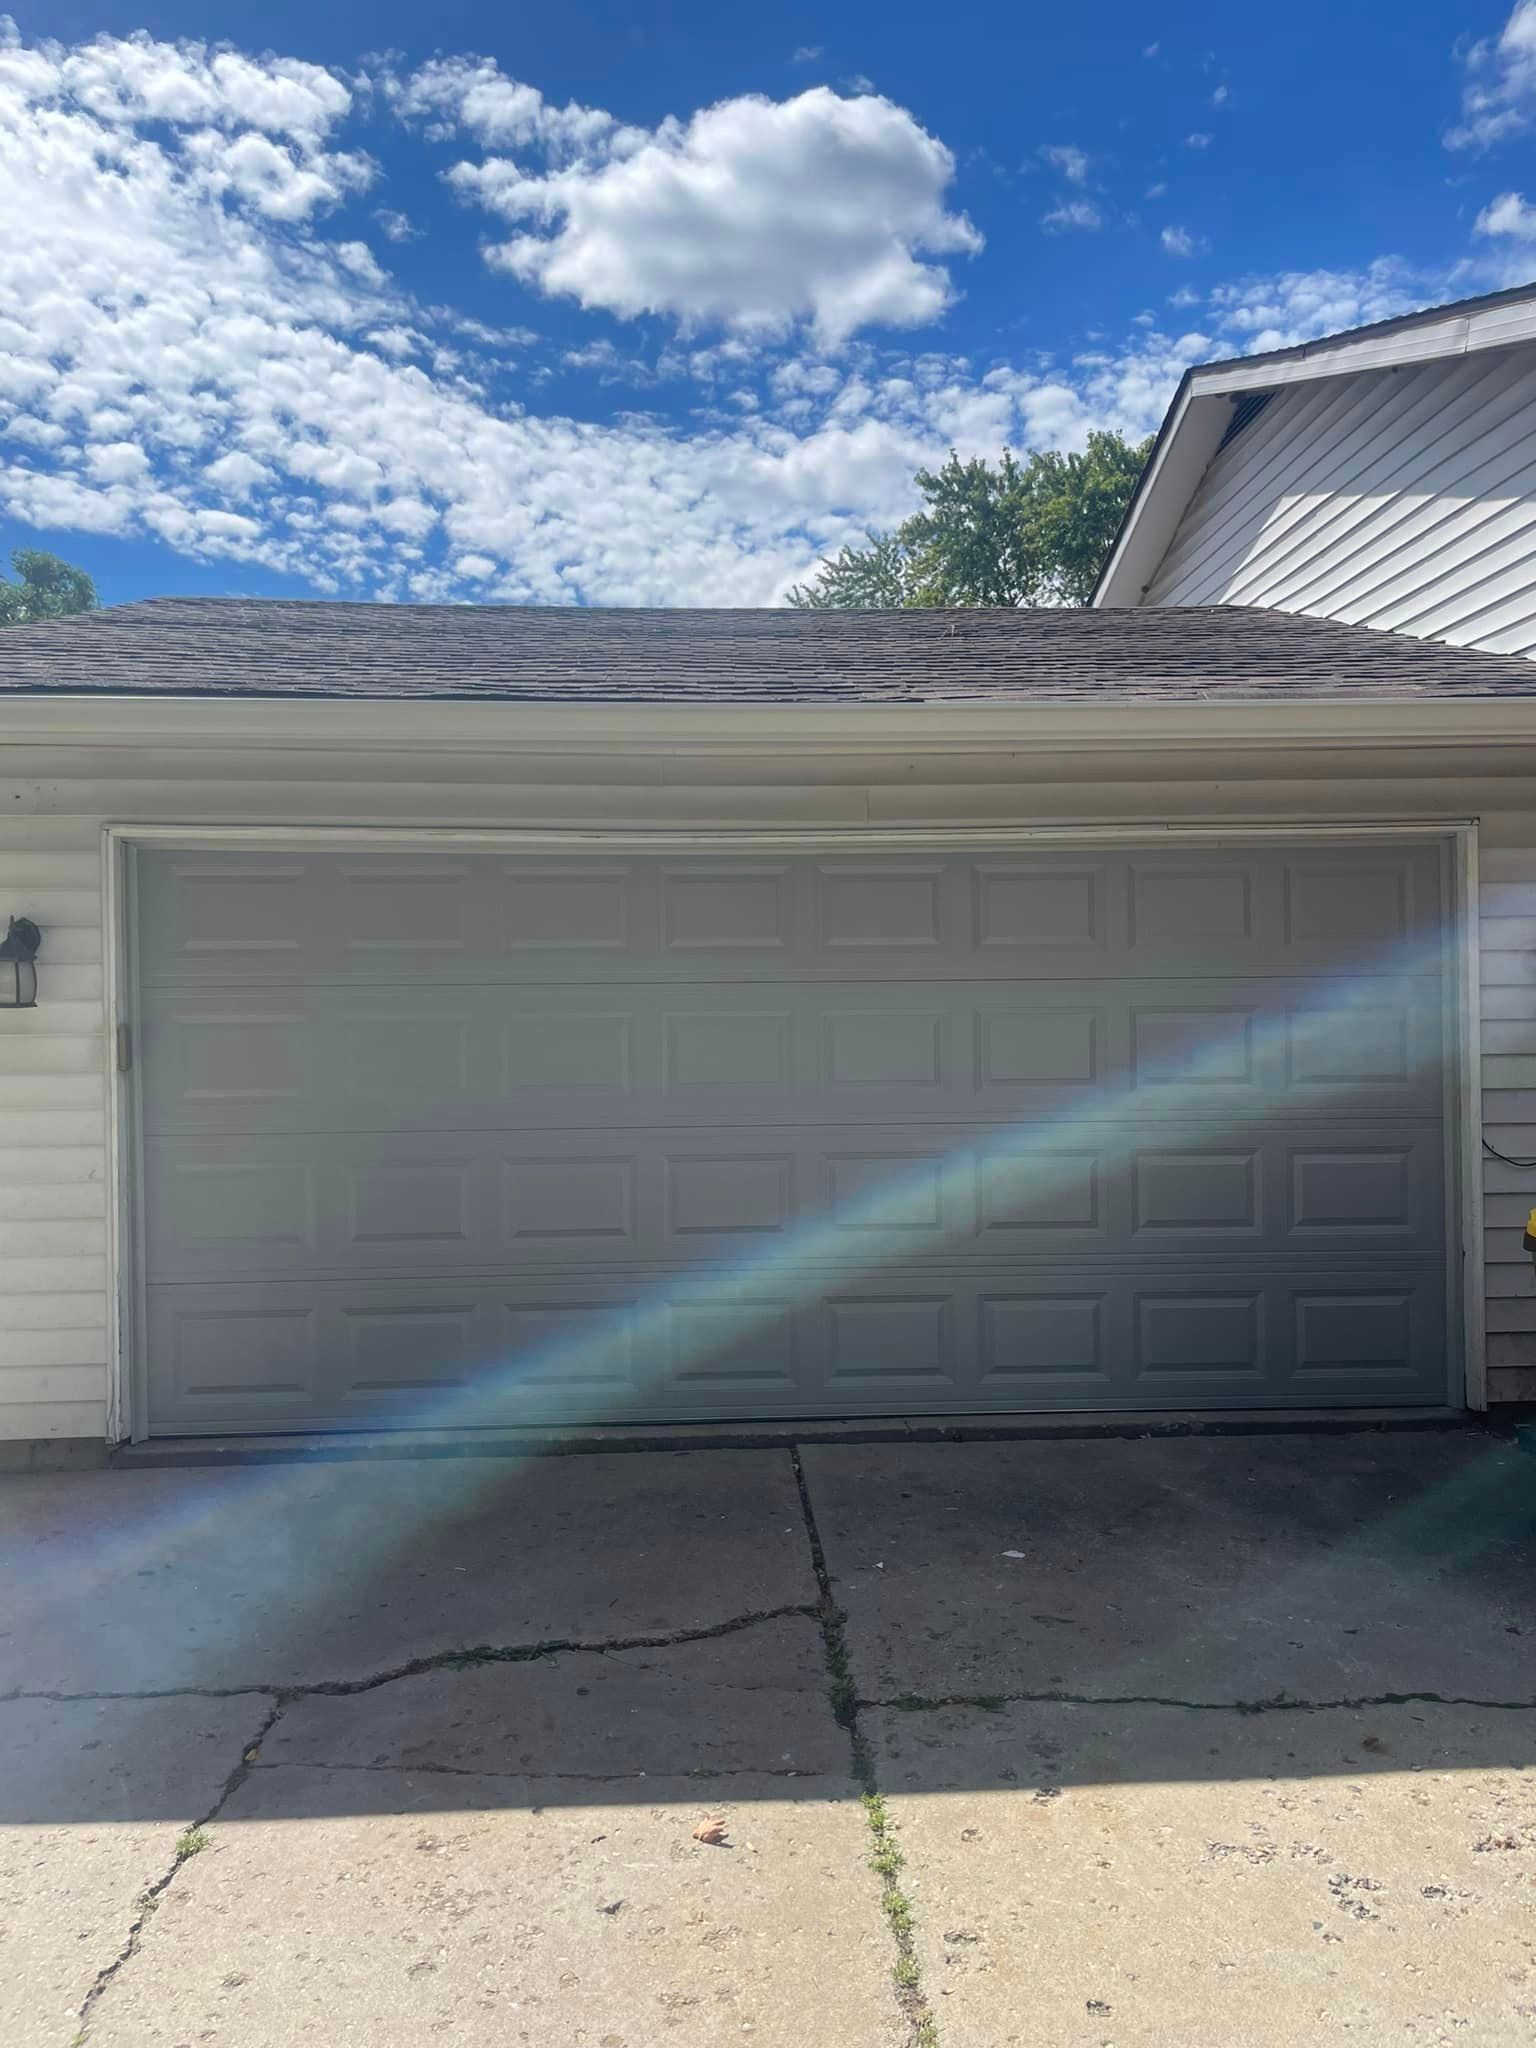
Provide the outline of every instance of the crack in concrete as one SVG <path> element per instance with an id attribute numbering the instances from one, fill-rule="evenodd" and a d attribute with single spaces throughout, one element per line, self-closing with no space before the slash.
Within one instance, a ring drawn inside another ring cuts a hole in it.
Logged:
<path id="1" fill-rule="evenodd" d="M 282 1684 L 257 1682 L 225 1687 L 195 1686 L 113 1691 L 32 1690 L 19 1687 L 0 1695 L 0 1706 L 30 1701 L 69 1703 L 154 1701 L 179 1698 L 229 1699 L 266 1696 L 282 1705 L 306 1697 L 348 1697 L 366 1693 L 393 1683 L 443 1670 L 460 1670 L 486 1665 L 528 1663 L 561 1654 L 605 1655 L 638 1650 L 668 1648 L 717 1639 L 787 1617 L 820 1621 L 821 1604 L 798 1603 L 733 1617 L 721 1622 L 676 1631 L 600 1639 L 547 1639 L 524 1645 L 478 1645 L 426 1655 L 360 1678 Z"/>
<path id="2" fill-rule="evenodd" d="M 821 1597 L 818 1607 L 833 1715 L 849 1737 L 851 1776 L 861 1792 L 871 1848 L 870 1866 L 881 1881 L 881 1905 L 895 1948 L 892 1976 L 898 2007 L 907 2024 L 909 2048 L 939 2048 L 936 2018 L 922 1982 L 911 1907 L 897 1880 L 904 1860 L 880 1791 L 873 1749 L 859 1725 L 860 1702 L 854 1680 L 846 1633 L 846 1613 L 837 1603 L 811 1496 L 798 1447 L 792 1445 L 790 1451 L 812 1563 Z"/>
<path id="3" fill-rule="evenodd" d="M 908 1693 L 885 1699 L 858 1699 L 858 1711 L 875 1710 L 920 1713 L 960 1707 L 992 1712 L 1012 1704 L 1059 1704 L 1097 1708 L 1158 1707 L 1249 1716 L 1275 1712 L 1316 1713 L 1337 1710 L 1360 1710 L 1424 1704 L 1472 1708 L 1502 1712 L 1536 1712 L 1536 1698 L 1503 1699 L 1441 1694 L 1433 1691 L 1390 1692 L 1316 1700 L 1281 1694 L 1254 1700 L 1203 1700 L 1150 1694 L 1102 1695 L 1051 1690 L 1001 1693 L 957 1694 L 931 1696 Z"/>
<path id="4" fill-rule="evenodd" d="M 705 1782 L 743 1777 L 757 1779 L 800 1779 L 810 1783 L 826 1780 L 828 1773 L 782 1767 L 736 1767 L 670 1772 L 636 1770 L 609 1773 L 554 1770 L 517 1770 L 416 1762 L 346 1763 L 317 1759 L 298 1759 L 252 1765 L 251 1769 L 268 1772 L 312 1770 L 403 1775 L 435 1775 L 520 1782 L 532 1785 L 556 1782 L 635 1785 L 642 1782 L 654 1785 Z"/>
<path id="5" fill-rule="evenodd" d="M 183 1847 L 189 1838 L 214 1821 L 255 1767 L 260 1747 L 284 1710 L 283 1700 L 273 1700 L 253 1737 L 243 1747 L 239 1761 L 228 1775 L 213 1805 L 182 1832 L 168 1869 L 139 1895 L 139 1910 L 128 1929 L 127 1939 L 116 1957 L 98 1973 L 82 2003 L 79 2014 L 80 2026 L 71 2048 L 80 2048 L 88 2036 L 92 2015 L 101 1998 L 126 1965 L 139 1953 L 146 1927 L 181 1867 L 202 1849 Z"/>

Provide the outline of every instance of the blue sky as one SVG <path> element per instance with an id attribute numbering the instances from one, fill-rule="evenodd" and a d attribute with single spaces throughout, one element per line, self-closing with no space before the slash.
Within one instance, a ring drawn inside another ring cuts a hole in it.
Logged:
<path id="1" fill-rule="evenodd" d="M 945 451 L 1077 445 L 1094 425 L 1149 431 L 1187 360 L 1271 346 L 1536 273 L 1536 0 L 1501 6 L 1215 8 L 842 5 L 742 12 L 711 5 L 436 6 L 426 44 L 419 10 L 388 5 L 124 8 L 49 0 L 0 35 L 0 548 L 45 544 L 92 569 L 107 600 L 174 591 L 592 603 L 770 603 L 824 552 L 910 509 L 912 471 Z"/>

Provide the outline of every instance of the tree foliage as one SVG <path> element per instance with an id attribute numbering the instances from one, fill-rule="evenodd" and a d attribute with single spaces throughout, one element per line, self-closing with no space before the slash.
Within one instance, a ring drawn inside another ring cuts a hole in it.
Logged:
<path id="1" fill-rule="evenodd" d="M 39 620 L 69 616 L 95 609 L 99 600 L 91 576 L 49 552 L 24 548 L 14 550 L 11 556 L 15 579 L 0 575 L 0 626 L 32 623 Z"/>
<path id="2" fill-rule="evenodd" d="M 796 609 L 1085 605 L 1149 452 L 1150 442 L 1131 444 L 1112 431 L 1094 431 L 1081 453 L 1033 452 L 1021 460 L 1007 449 L 995 465 L 980 457 L 962 461 L 953 450 L 940 469 L 919 471 L 915 479 L 925 506 L 888 535 L 870 534 L 865 548 L 846 547 L 788 593 L 787 602 Z"/>

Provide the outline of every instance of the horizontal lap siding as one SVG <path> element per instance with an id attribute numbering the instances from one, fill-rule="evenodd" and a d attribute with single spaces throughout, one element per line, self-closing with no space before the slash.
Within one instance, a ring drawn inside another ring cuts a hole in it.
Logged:
<path id="1" fill-rule="evenodd" d="M 99 825 L 95 820 L 0 816 L 0 925 L 8 915 L 29 915 L 44 932 L 39 964 L 42 999 L 36 1011 L 0 1011 L 0 1439 L 103 1436 L 106 1432 L 108 1339 L 106 1098 Z"/>
<path id="2" fill-rule="evenodd" d="M 1536 349 L 1526 347 L 1457 360 L 1322 379 L 1281 390 L 1213 459 L 1145 596 L 1150 606 L 1237 604 L 1274 608 L 1505 653 L 1536 654 Z"/>
<path id="3" fill-rule="evenodd" d="M 1515 1158 L 1536 1159 L 1536 849 L 1487 848 L 1480 863 L 1483 1129 L 1490 1144 Z M 1536 1277 L 1522 1241 L 1527 1214 L 1536 1203 L 1536 1170 L 1509 1166 L 1485 1153 L 1483 1160 L 1485 1285 L 1490 1400 L 1536 1398 Z"/>

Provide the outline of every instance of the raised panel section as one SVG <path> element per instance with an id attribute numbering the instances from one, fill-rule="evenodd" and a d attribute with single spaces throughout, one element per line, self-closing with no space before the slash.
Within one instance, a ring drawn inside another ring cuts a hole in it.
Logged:
<path id="1" fill-rule="evenodd" d="M 292 971 L 303 963 L 305 935 L 313 909 L 309 866 L 297 859 L 258 859 L 247 856 L 234 859 L 176 859 L 170 862 L 154 904 L 141 924 L 145 971 L 153 976 L 174 973 L 179 966 L 200 980 L 224 972 L 239 978 Z"/>
<path id="2" fill-rule="evenodd" d="M 1253 1152 L 1137 1152 L 1131 1163 L 1133 1227 L 1137 1232 L 1223 1233 L 1255 1231 L 1259 1225 L 1258 1155 Z"/>
<path id="3" fill-rule="evenodd" d="M 347 1171 L 351 1242 L 357 1245 L 390 1245 L 405 1250 L 412 1246 L 467 1245 L 472 1232 L 473 1162 L 465 1158 L 373 1160 L 353 1164 Z"/>
<path id="4" fill-rule="evenodd" d="M 314 1382 L 317 1318 L 309 1307 L 279 1308 L 211 1307 L 170 1310 L 168 1333 L 160 1331 L 160 1318 L 151 1313 L 151 1324 L 170 1351 L 171 1376 L 177 1399 L 194 1404 L 237 1401 L 254 1405 L 257 1412 L 272 1401 L 289 1406 L 307 1396 Z"/>
<path id="5" fill-rule="evenodd" d="M 1358 864 L 1291 864 L 1286 871 L 1286 938 L 1289 943 L 1357 944 L 1365 948 L 1386 946 L 1405 937 L 1408 929 L 1408 875 L 1402 867 L 1363 867 Z"/>
<path id="6" fill-rule="evenodd" d="M 498 894 L 505 945 L 515 954 L 529 948 L 606 952 L 625 951 L 630 941 L 630 902 L 629 871 L 624 868 L 585 868 L 507 869 Z"/>
<path id="7" fill-rule="evenodd" d="M 783 950 L 789 939 L 788 877 L 783 869 L 769 868 L 754 870 L 735 867 L 669 873 L 663 880 L 664 929 L 667 946 L 674 950 Z"/>
<path id="8" fill-rule="evenodd" d="M 347 1092 L 357 1096 L 381 1095 L 416 1100 L 462 1095 L 469 1086 L 471 1070 L 470 1027 L 466 1015 L 441 1011 L 415 1014 L 379 1007 L 370 1011 L 349 1013 L 337 1021 L 338 1054 Z"/>
<path id="9" fill-rule="evenodd" d="M 975 877 L 977 945 L 983 949 L 1001 947 L 1089 947 L 1099 945 L 1103 936 L 1102 874 L 1098 869 L 978 865 Z"/>
<path id="10" fill-rule="evenodd" d="M 1291 1154 L 1291 1225 L 1294 1230 L 1341 1233 L 1363 1230 L 1406 1230 L 1411 1228 L 1410 1153 L 1402 1148 L 1384 1147 L 1370 1150 L 1304 1150 Z"/>
<path id="11" fill-rule="evenodd" d="M 980 1301 L 980 1368 L 984 1380 L 1030 1379 L 1038 1375 L 1105 1375 L 1103 1328 L 1104 1296 L 1093 1294 L 1000 1294 L 983 1296 Z"/>
<path id="12" fill-rule="evenodd" d="M 993 1151 L 978 1162 L 980 1228 L 985 1233 L 1051 1232 L 1098 1229 L 1099 1221 L 1099 1164 L 1097 1152 L 1065 1149 L 1045 1142 L 1035 1150 Z"/>
<path id="13" fill-rule="evenodd" d="M 1135 1011 L 1132 1026 L 1134 1076 L 1138 1086 L 1179 1087 L 1191 1090 L 1254 1084 L 1254 1018 L 1251 1012 L 1233 1009 L 1148 1009 Z"/>
<path id="14" fill-rule="evenodd" d="M 347 1393 L 353 1397 L 405 1399 L 418 1406 L 426 1396 L 461 1389 L 468 1383 L 475 1363 L 473 1303 L 350 1308 L 344 1315 L 350 1371 Z M 417 1418 L 423 1422 L 433 1419 L 428 1411 Z"/>
<path id="15" fill-rule="evenodd" d="M 1412 1374 L 1414 1368 L 1412 1303 L 1409 1295 L 1398 1292 L 1319 1292 L 1296 1296 L 1296 1368 L 1298 1375 Z"/>
<path id="16" fill-rule="evenodd" d="M 875 1010 L 835 1013 L 825 1019 L 825 1074 L 830 1085 L 932 1087 L 940 1081 L 942 1069 L 941 1034 L 944 1020 L 939 1014 Z"/>
<path id="17" fill-rule="evenodd" d="M 670 1088 L 726 1088 L 751 1089 L 784 1087 L 791 1078 L 793 1018 L 786 1012 L 723 1012 L 674 1015 L 666 1019 L 666 1076 Z"/>
<path id="18" fill-rule="evenodd" d="M 1098 1079 L 1098 1020 L 1096 1011 L 1021 1007 L 981 1012 L 977 1018 L 977 1074 L 981 1086 L 1088 1086 Z"/>
<path id="19" fill-rule="evenodd" d="M 1400 1008 L 1361 1002 L 1327 1008 L 1319 1006 L 1292 1013 L 1287 1021 L 1287 1051 L 1289 1078 L 1298 1084 L 1401 1085 L 1412 1079 L 1410 1016 Z"/>
<path id="20" fill-rule="evenodd" d="M 734 1156 L 723 1154 L 705 1157 L 674 1156 L 667 1160 L 668 1214 L 671 1231 L 682 1235 L 774 1232 L 783 1229 L 790 1219 L 793 1182 L 792 1161 L 785 1155 Z"/>
<path id="21" fill-rule="evenodd" d="M 939 876 L 936 870 L 875 865 L 821 870 L 817 879 L 822 943 L 830 949 L 884 947 L 894 948 L 935 947 L 940 943 L 939 914 Z"/>
<path id="22" fill-rule="evenodd" d="M 946 1295 L 915 1295 L 906 1296 L 833 1298 L 827 1305 L 830 1333 L 830 1382 L 834 1387 L 863 1382 L 948 1382 L 951 1378 L 947 1341 L 950 1303 Z"/>
<path id="23" fill-rule="evenodd" d="M 945 1228 L 944 1160 L 931 1155 L 883 1153 L 879 1154 L 830 1154 L 824 1163 L 826 1197 L 835 1229 L 854 1232 L 940 1232 Z"/>
<path id="24" fill-rule="evenodd" d="M 1133 944 L 1139 947 L 1169 946 L 1182 951 L 1194 940 L 1206 945 L 1215 940 L 1246 941 L 1253 937 L 1253 891 L 1249 872 L 1240 869 L 1220 870 L 1192 866 L 1178 869 L 1131 869 L 1131 932 Z"/>
<path id="25" fill-rule="evenodd" d="M 550 1390 L 566 1398 L 565 1414 L 580 1419 L 584 1405 L 604 1399 L 629 1399 L 640 1384 L 636 1369 L 635 1302 L 606 1299 L 536 1297 L 503 1305 L 502 1344 L 508 1395 L 514 1401 L 523 1390 Z"/>
<path id="26" fill-rule="evenodd" d="M 410 955 L 423 955 L 435 958 L 464 954 L 467 949 L 467 885 L 471 871 L 461 866 L 411 864 L 341 870 L 345 881 L 344 906 L 347 951 L 371 972 L 389 963 L 391 956 L 400 956 L 402 966 Z"/>
<path id="27" fill-rule="evenodd" d="M 1256 1294 L 1191 1291 L 1184 1293 L 1139 1294 L 1135 1303 L 1136 1367 L 1139 1375 L 1226 1377 L 1230 1379 L 1257 1377 L 1261 1371 L 1260 1300 Z"/>
<path id="28" fill-rule="evenodd" d="M 633 1075 L 634 1022 L 623 1014 L 542 1012 L 511 1017 L 505 1028 L 508 1086 L 521 1092 L 542 1089 L 592 1089 L 621 1090 L 630 1087 Z"/>
<path id="29" fill-rule="evenodd" d="M 182 1104 L 191 1105 L 268 1105 L 292 1100 L 303 1094 L 306 1083 L 302 1031 L 306 1021 L 302 1011 L 289 1007 L 222 1011 L 178 1006 L 166 1012 L 160 1028 L 169 1040 L 163 1050 L 152 1042 L 146 1054 L 174 1072 L 167 1076 Z"/>
<path id="30" fill-rule="evenodd" d="M 801 1376 L 800 1341 L 794 1307 L 781 1301 L 746 1299 L 735 1303 L 679 1300 L 670 1304 L 671 1378 L 681 1387 L 727 1393 L 784 1395 L 793 1391 Z"/>
<path id="31" fill-rule="evenodd" d="M 251 1160 L 158 1160 L 155 1180 L 159 1197 L 153 1210 L 152 1233 L 158 1256 L 225 1254 L 290 1256 L 314 1248 L 317 1210 L 312 1168 L 306 1161 L 266 1162 Z"/>
<path id="32" fill-rule="evenodd" d="M 629 1237 L 635 1229 L 635 1164 L 630 1157 L 599 1158 L 521 1158 L 507 1162 L 505 1178 L 509 1235 L 520 1240 L 600 1241 L 611 1249 L 612 1241 Z"/>

